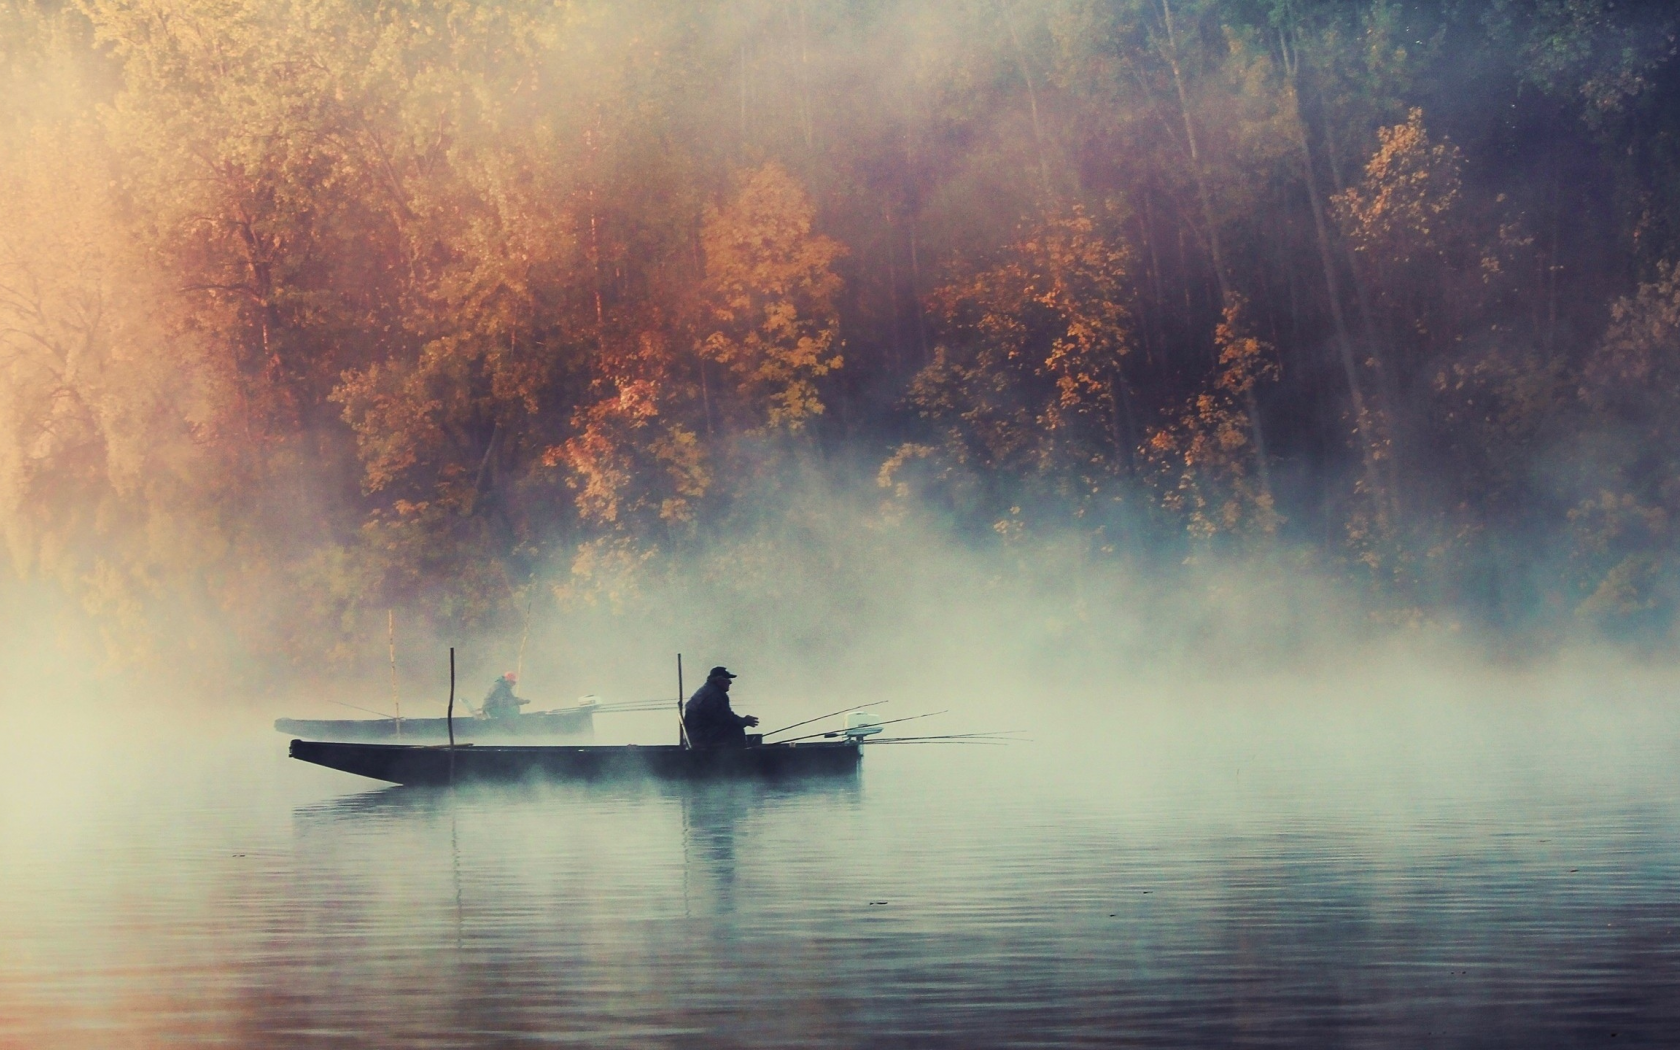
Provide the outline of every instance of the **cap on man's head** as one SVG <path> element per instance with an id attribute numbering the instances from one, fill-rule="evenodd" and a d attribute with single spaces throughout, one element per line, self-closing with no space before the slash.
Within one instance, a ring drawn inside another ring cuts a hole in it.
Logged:
<path id="1" fill-rule="evenodd" d="M 713 678 L 720 677 L 733 679 L 739 676 L 729 672 L 724 666 L 719 665 L 712 668 L 709 673 L 708 677 Z"/>

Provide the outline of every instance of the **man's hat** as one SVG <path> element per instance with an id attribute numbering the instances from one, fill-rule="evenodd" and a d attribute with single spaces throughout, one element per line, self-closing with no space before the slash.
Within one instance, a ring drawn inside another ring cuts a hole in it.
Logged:
<path id="1" fill-rule="evenodd" d="M 708 677 L 713 678 L 720 677 L 733 679 L 739 676 L 729 672 L 724 666 L 719 665 L 712 668 L 709 673 Z"/>

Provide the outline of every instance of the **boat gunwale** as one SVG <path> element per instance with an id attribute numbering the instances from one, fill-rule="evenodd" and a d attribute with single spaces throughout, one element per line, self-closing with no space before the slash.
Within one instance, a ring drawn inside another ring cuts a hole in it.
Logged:
<path id="1" fill-rule="evenodd" d="M 836 775 L 855 776 L 861 765 L 861 744 L 853 740 L 763 744 L 739 748 L 695 749 L 676 744 L 565 745 L 561 744 L 498 745 L 458 744 L 429 745 L 308 740 L 292 739 L 288 755 L 295 760 L 374 780 L 407 785 L 440 785 L 457 781 L 588 780 L 610 777 L 666 779 L 763 778 L 772 780 Z"/>
<path id="2" fill-rule="evenodd" d="M 292 744 L 300 743 L 384 750 L 427 751 L 472 750 L 477 753 L 534 751 L 548 753 L 564 751 L 573 752 L 600 752 L 613 753 L 630 751 L 675 753 L 682 752 L 730 753 L 793 750 L 849 749 L 861 746 L 853 741 L 827 741 L 777 742 L 734 748 L 694 748 L 679 744 L 625 744 L 603 745 L 539 744 L 486 744 L 471 742 L 451 744 L 418 744 L 351 741 L 323 741 L 294 737 Z"/>

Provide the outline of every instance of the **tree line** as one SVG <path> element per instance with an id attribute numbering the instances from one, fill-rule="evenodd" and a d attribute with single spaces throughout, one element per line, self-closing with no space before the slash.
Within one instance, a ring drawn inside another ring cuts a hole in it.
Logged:
<path id="1" fill-rule="evenodd" d="M 564 593 L 608 566 L 650 566 L 726 532 L 789 464 L 868 465 L 881 500 L 935 511 L 972 542 L 1006 544 L 1073 532 L 1100 558 L 1288 553 L 1345 578 L 1401 618 L 1448 608 L 1509 629 L 1589 621 L 1617 632 L 1665 631 L 1679 602 L 1671 520 L 1680 510 L 1680 72 L 1680 18 L 1665 3 L 1600 0 L 1092 0 L 621 2 L 530 0 L 0 0 L 0 515 L 15 577 L 53 580 L 98 617 L 116 649 L 138 654 L 183 603 L 231 618 L 251 647 L 300 657 L 349 652 L 366 611 L 409 605 L 451 625 L 495 625 L 527 605 L 540 569 Z"/>

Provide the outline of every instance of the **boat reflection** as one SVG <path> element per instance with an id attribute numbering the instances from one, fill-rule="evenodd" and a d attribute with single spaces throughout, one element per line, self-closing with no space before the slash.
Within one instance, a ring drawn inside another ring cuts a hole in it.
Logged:
<path id="1" fill-rule="evenodd" d="M 862 803 L 860 779 L 853 777 L 780 784 L 734 781 L 711 782 L 689 786 L 687 790 L 665 791 L 680 798 L 682 818 L 685 914 L 732 915 L 737 909 L 738 843 L 754 819 L 763 811 L 819 795 L 836 810 L 854 809 Z"/>
<path id="2" fill-rule="evenodd" d="M 632 779 L 557 784 L 540 780 L 487 784 L 474 783 L 454 787 L 388 785 L 295 807 L 293 820 L 301 826 L 332 823 L 349 824 L 428 817 L 452 812 L 457 805 L 477 806 L 486 804 L 506 806 L 565 804 L 587 807 L 641 802 L 680 801 L 685 827 L 703 830 L 736 821 L 766 805 L 785 800 L 822 796 L 856 803 L 861 796 L 861 777 L 855 774 L 769 782 L 734 780 L 684 782 Z"/>

